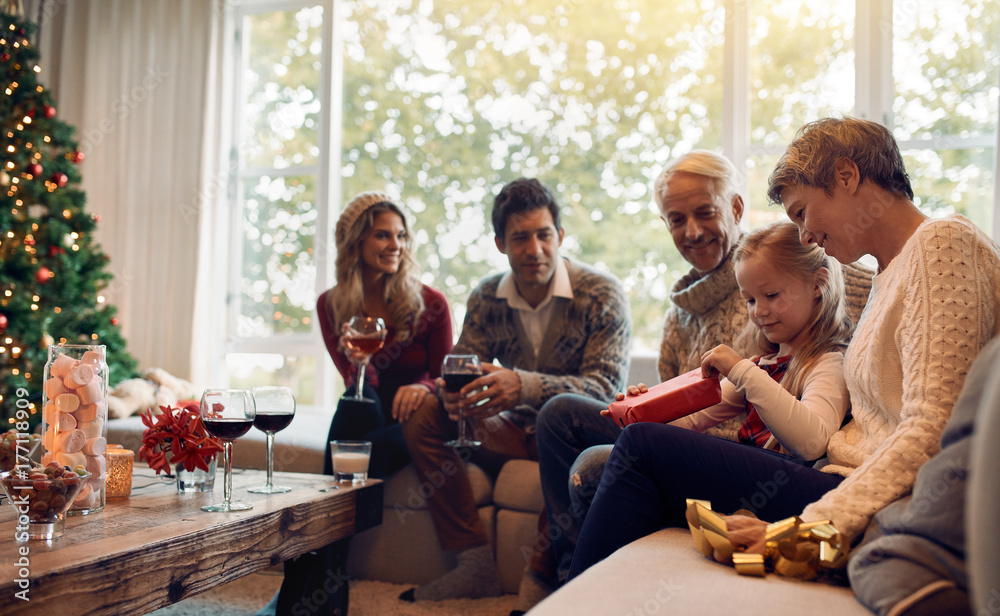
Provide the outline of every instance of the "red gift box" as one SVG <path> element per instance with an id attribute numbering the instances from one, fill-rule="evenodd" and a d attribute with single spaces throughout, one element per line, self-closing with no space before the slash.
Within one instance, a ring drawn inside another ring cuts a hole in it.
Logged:
<path id="1" fill-rule="evenodd" d="M 612 402 L 608 407 L 612 418 L 622 426 L 638 422 L 649 422 L 666 423 L 716 404 L 721 401 L 721 387 L 718 378 L 703 378 L 700 367 L 652 387 L 647 392 L 636 396 L 628 396 L 620 401 Z"/>

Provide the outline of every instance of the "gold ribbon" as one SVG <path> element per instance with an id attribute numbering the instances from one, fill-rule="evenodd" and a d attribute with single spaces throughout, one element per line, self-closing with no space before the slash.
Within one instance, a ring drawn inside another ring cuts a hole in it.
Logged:
<path id="1" fill-rule="evenodd" d="M 796 516 L 767 525 L 765 532 L 765 554 L 735 552 L 729 540 L 724 517 L 713 511 L 708 501 L 687 498 L 686 518 L 697 548 L 705 557 L 714 558 L 717 553 L 723 562 L 732 562 L 739 575 L 764 576 L 768 563 L 777 574 L 798 579 L 814 579 L 826 570 L 841 568 L 846 564 L 849 545 L 836 528 L 828 521 L 806 523 Z"/>

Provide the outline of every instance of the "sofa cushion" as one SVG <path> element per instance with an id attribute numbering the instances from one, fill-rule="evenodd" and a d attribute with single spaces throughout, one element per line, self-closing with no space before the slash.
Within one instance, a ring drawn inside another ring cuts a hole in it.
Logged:
<path id="1" fill-rule="evenodd" d="M 544 505 L 537 462 L 529 460 L 510 460 L 504 464 L 497 478 L 493 493 L 493 500 L 497 507 L 538 514 Z"/>
<path id="2" fill-rule="evenodd" d="M 738 575 L 732 567 L 719 564 L 706 558 L 696 550 L 688 529 L 669 528 L 638 540 L 620 549 L 567 584 L 529 612 L 530 616 L 544 616 L 671 613 L 707 616 L 797 614 L 850 616 L 870 614 L 855 598 L 850 589 L 816 582 L 802 582 L 771 574 L 763 578 Z"/>
<path id="3" fill-rule="evenodd" d="M 420 482 L 416 471 L 412 464 L 409 464 L 386 480 L 384 501 L 388 507 L 390 503 L 398 504 L 413 510 L 421 510 L 426 509 L 426 500 L 440 485 L 444 475 L 433 475 Z M 490 480 L 484 471 L 474 464 L 468 464 L 456 467 L 456 472 L 466 472 L 470 481 L 475 502 L 478 507 L 492 504 L 494 491 Z"/>
<path id="4" fill-rule="evenodd" d="M 533 547 L 538 544 L 537 529 L 539 512 L 527 512 L 498 508 L 496 512 L 496 526 L 495 535 L 498 539 L 495 544 L 496 560 L 502 586 L 507 593 L 517 593 L 525 568 L 530 562 Z"/>

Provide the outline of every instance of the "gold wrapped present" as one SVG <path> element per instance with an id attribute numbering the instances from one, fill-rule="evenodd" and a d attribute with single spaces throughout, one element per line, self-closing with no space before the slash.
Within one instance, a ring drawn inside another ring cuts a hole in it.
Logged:
<path id="1" fill-rule="evenodd" d="M 846 563 L 849 546 L 844 538 L 829 521 L 805 523 L 797 516 L 767 525 L 765 532 L 765 554 L 758 554 L 735 551 L 728 537 L 725 518 L 712 510 L 710 502 L 694 499 L 687 499 L 686 518 L 697 548 L 705 556 L 734 564 L 738 574 L 744 575 L 763 576 L 767 567 L 783 576 L 801 579 L 814 579 L 827 570 L 842 568 Z"/>

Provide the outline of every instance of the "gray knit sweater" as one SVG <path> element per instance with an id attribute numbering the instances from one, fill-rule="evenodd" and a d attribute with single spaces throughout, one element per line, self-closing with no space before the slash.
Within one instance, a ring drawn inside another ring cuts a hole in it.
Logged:
<path id="1" fill-rule="evenodd" d="M 523 428 L 533 427 L 538 409 L 550 398 L 561 393 L 574 393 L 605 401 L 612 400 L 615 392 L 623 390 L 628 367 L 631 330 L 628 299 L 618 279 L 577 261 L 565 258 L 574 299 L 554 297 L 556 304 L 537 358 L 526 335 L 516 310 L 511 309 L 505 300 L 497 297 L 496 292 L 502 273 L 494 274 L 483 280 L 470 296 L 461 335 L 452 353 L 477 354 L 483 362 L 499 361 L 502 366 L 516 370 L 521 380 L 521 407 L 504 413 Z"/>
<path id="2" fill-rule="evenodd" d="M 671 291 L 672 306 L 666 311 L 658 365 L 659 377 L 664 381 L 701 366 L 701 356 L 719 344 L 733 345 L 748 322 L 747 310 L 736 281 L 731 253 L 718 268 L 704 275 L 693 269 L 677 281 Z M 843 266 L 846 311 L 856 324 L 869 295 L 873 271 L 855 263 Z M 745 417 L 738 416 L 706 431 L 711 434 L 735 440 L 737 431 Z M 745 349 L 735 348 L 737 352 L 746 357 L 750 355 Z"/>

